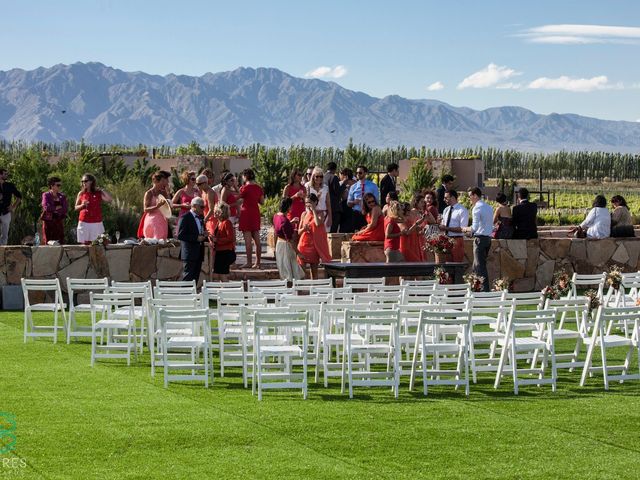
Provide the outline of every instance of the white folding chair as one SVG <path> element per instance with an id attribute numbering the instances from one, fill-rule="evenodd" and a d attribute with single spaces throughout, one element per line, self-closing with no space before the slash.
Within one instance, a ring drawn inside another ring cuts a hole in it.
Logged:
<path id="1" fill-rule="evenodd" d="M 557 326 L 554 330 L 554 337 L 556 342 L 561 340 L 574 342 L 574 347 L 572 353 L 560 353 L 556 350 L 556 369 L 568 369 L 571 373 L 574 368 L 583 367 L 585 362 L 579 361 L 579 356 L 585 340 L 589 338 L 589 298 L 576 296 L 570 298 L 566 298 L 555 300 L 551 299 L 547 299 L 544 307 L 545 310 L 552 310 L 556 312 L 556 316 Z M 537 355 L 534 355 L 533 362 L 535 366 L 537 359 Z M 571 324 L 575 324 L 575 328 L 570 328 Z"/>
<path id="2" fill-rule="evenodd" d="M 319 295 L 328 294 L 330 295 L 334 293 L 339 294 L 343 293 L 344 294 L 353 294 L 351 287 L 339 287 L 311 286 L 309 290 L 309 295 Z"/>
<path id="3" fill-rule="evenodd" d="M 162 367 L 163 358 L 163 354 L 161 346 L 161 331 L 159 319 L 159 310 L 182 312 L 201 309 L 201 296 L 197 294 L 193 296 L 185 296 L 182 298 L 155 298 L 151 300 L 148 330 L 150 339 L 148 343 L 150 355 L 151 371 L 151 376 L 155 377 L 155 369 L 157 362 Z M 194 332 L 185 330 L 186 326 L 182 324 L 178 324 L 168 329 L 168 335 L 176 334 L 187 335 Z"/>
<path id="4" fill-rule="evenodd" d="M 191 287 L 196 288 L 196 280 L 188 281 L 183 281 L 161 280 L 156 280 L 155 287 L 158 288 L 187 288 Z"/>
<path id="5" fill-rule="evenodd" d="M 419 285 L 406 285 L 402 294 L 401 303 L 405 305 L 412 304 L 422 304 L 429 303 L 432 296 L 436 294 L 437 292 L 433 290 L 433 285 L 427 285 L 423 286 Z"/>
<path id="6" fill-rule="evenodd" d="M 169 381 L 190 381 L 197 380 L 204 381 L 206 389 L 209 385 L 209 380 L 213 381 L 213 360 L 210 347 L 211 343 L 210 334 L 208 309 L 190 309 L 179 311 L 160 308 L 158 312 L 159 325 L 161 333 L 160 338 L 160 346 L 162 353 L 162 364 L 164 376 L 164 387 L 168 388 Z M 187 359 L 172 359 L 169 352 L 175 349 L 182 351 L 187 350 L 191 353 Z M 189 369 L 191 373 L 171 373 L 172 370 L 184 371 Z"/>
<path id="7" fill-rule="evenodd" d="M 240 317 L 241 333 L 240 344 L 243 382 L 244 388 L 247 388 L 249 379 L 253 379 L 254 339 L 254 326 L 255 314 L 258 312 L 267 312 L 271 314 L 289 314 L 291 310 L 287 307 L 277 307 L 270 304 L 268 305 L 258 305 L 244 306 L 240 308 Z M 263 344 L 278 345 L 286 344 L 288 338 L 283 335 L 274 334 L 269 336 L 263 336 Z"/>
<path id="8" fill-rule="evenodd" d="M 153 298 L 166 297 L 173 297 L 177 298 L 183 295 L 196 295 L 197 291 L 196 287 L 192 285 L 186 286 L 155 286 L 153 289 Z"/>
<path id="9" fill-rule="evenodd" d="M 499 388 L 502 376 L 507 368 L 511 369 L 514 385 L 514 394 L 518 394 L 520 385 L 534 385 L 551 384 L 553 393 L 555 392 L 557 377 L 554 336 L 555 322 L 555 310 L 533 310 L 517 311 L 513 305 L 508 321 L 504 338 L 498 341 L 502 349 L 494 384 L 494 388 Z M 538 368 L 534 365 L 528 365 L 528 368 L 518 368 L 518 352 L 524 352 L 531 356 L 538 351 L 543 351 L 542 365 Z M 545 376 L 546 367 L 549 357 L 551 361 L 551 377 Z M 521 378 L 521 375 L 537 375 L 538 378 Z M 520 327 L 526 326 L 527 331 Z"/>
<path id="10" fill-rule="evenodd" d="M 345 392 L 345 384 L 348 383 L 349 397 L 353 399 L 353 386 L 390 386 L 397 399 L 399 391 L 399 369 L 400 349 L 399 340 L 400 322 L 398 310 L 345 310 L 341 391 Z M 381 338 L 377 333 L 381 329 L 390 331 L 387 341 Z M 371 367 L 380 363 L 387 363 L 387 371 L 381 371 Z M 359 357 L 357 361 L 353 361 L 355 356 Z M 364 338 L 364 342 L 360 342 L 360 338 Z"/>
<path id="11" fill-rule="evenodd" d="M 76 314 L 82 312 L 89 314 L 91 311 L 91 307 L 90 303 L 76 303 L 77 296 L 78 292 L 86 293 L 87 295 L 91 292 L 98 293 L 103 293 L 108 287 L 108 278 L 106 277 L 99 279 L 67 278 L 67 291 L 69 303 L 69 326 L 67 330 L 67 344 L 70 344 L 71 337 L 92 337 L 92 330 L 90 325 L 83 326 L 78 324 Z"/>
<path id="12" fill-rule="evenodd" d="M 91 366 L 95 366 L 95 360 L 100 358 L 111 359 L 122 358 L 127 360 L 127 365 L 130 365 L 132 350 L 137 362 L 137 354 L 135 330 L 135 297 L 133 293 L 116 293 L 112 292 L 100 293 L 90 292 L 92 337 L 91 350 Z M 101 342 L 98 346 L 97 339 L 99 334 Z M 106 333 L 106 341 L 104 338 Z"/>
<path id="13" fill-rule="evenodd" d="M 267 307 L 267 300 L 266 296 L 259 292 L 228 292 L 224 291 L 219 293 L 217 313 L 217 321 L 219 336 L 220 366 L 221 377 L 224 377 L 225 368 L 233 366 L 243 367 L 244 358 L 242 338 L 242 318 L 241 320 L 242 307 Z"/>
<path id="14" fill-rule="evenodd" d="M 401 304 L 396 307 L 399 312 L 401 328 L 399 335 L 400 348 L 401 352 L 401 357 L 399 361 L 400 375 L 410 375 L 412 366 L 416 335 L 422 310 L 434 307 L 427 302 L 423 303 L 412 302 L 407 304 Z"/>
<path id="15" fill-rule="evenodd" d="M 256 311 L 254 318 L 254 328 L 253 332 L 254 348 L 252 378 L 252 393 L 255 393 L 257 387 L 258 400 L 262 400 L 262 390 L 269 389 L 302 388 L 303 399 L 307 399 L 307 360 L 308 316 L 305 312 L 287 313 L 272 313 L 265 311 Z M 274 345 L 267 340 L 274 335 L 283 336 L 288 340 L 285 344 Z M 302 374 L 293 370 L 293 361 L 296 357 L 302 360 Z M 302 346 L 293 342 L 294 331 L 302 331 Z"/>
<path id="16" fill-rule="evenodd" d="M 433 288 L 434 286 L 438 284 L 438 281 L 433 279 L 427 280 L 412 280 L 401 277 L 400 280 L 400 285 L 407 287 L 425 287 L 429 288 L 429 287 Z"/>
<path id="17" fill-rule="evenodd" d="M 299 295 L 302 294 L 311 294 L 311 290 L 318 287 L 333 288 L 332 278 L 327 278 L 325 279 L 294 279 L 292 288 L 295 294 Z"/>
<path id="18" fill-rule="evenodd" d="M 468 308 L 471 314 L 471 319 L 469 329 L 469 354 L 473 384 L 477 383 L 477 372 L 497 372 L 500 352 L 498 348 L 498 343 L 504 336 L 504 328 L 499 328 L 506 325 L 513 307 L 513 300 L 500 300 L 480 298 L 469 298 Z"/>
<path id="19" fill-rule="evenodd" d="M 212 348 L 219 348 L 219 335 L 217 323 L 217 310 L 219 294 L 221 292 L 245 292 L 244 281 L 240 280 L 241 281 L 215 282 L 204 281 L 201 289 L 202 299 L 202 306 L 209 309 L 212 321 L 211 330 Z M 211 304 L 215 302 L 215 307 Z"/>
<path id="20" fill-rule="evenodd" d="M 275 302 L 276 295 L 281 294 L 293 294 L 294 290 L 288 287 L 287 280 L 247 280 L 247 292 L 260 292 L 266 297 L 269 302 Z"/>
<path id="21" fill-rule="evenodd" d="M 401 285 L 369 285 L 368 293 L 393 293 L 399 296 L 401 296 L 404 291 L 405 287 Z"/>
<path id="22" fill-rule="evenodd" d="M 571 287 L 568 296 L 574 298 L 578 296 L 578 288 L 584 289 L 589 288 L 596 290 L 598 294 L 598 298 L 602 299 L 604 294 L 604 290 L 606 279 L 606 274 L 605 272 L 598 274 L 579 274 L 574 272 L 571 281 Z"/>
<path id="23" fill-rule="evenodd" d="M 343 287 L 352 287 L 353 291 L 357 291 L 361 292 L 368 291 L 369 285 L 385 285 L 385 277 L 365 278 L 359 278 L 345 277 L 343 280 Z"/>
<path id="24" fill-rule="evenodd" d="M 319 346 L 321 351 L 316 356 L 315 381 L 316 383 L 319 377 L 320 365 L 323 372 L 324 386 L 328 387 L 328 377 L 342 377 L 342 349 L 344 342 L 344 323 L 345 311 L 349 309 L 354 309 L 353 303 L 343 304 L 325 303 L 321 305 L 320 316 Z M 364 339 L 358 332 L 352 334 L 351 341 L 355 343 L 364 343 Z"/>
<path id="25" fill-rule="evenodd" d="M 615 294 L 613 301 L 614 305 L 610 305 L 606 302 L 604 302 L 604 306 L 619 306 L 623 307 L 628 306 L 636 306 L 640 301 L 640 277 L 635 276 L 636 274 L 624 276 L 620 287 Z M 619 319 L 609 321 L 607 327 L 607 335 L 610 335 L 614 329 L 623 332 L 626 337 L 631 337 L 632 331 L 629 324 L 633 322 L 628 319 Z"/>
<path id="26" fill-rule="evenodd" d="M 22 278 L 21 282 L 24 299 L 24 342 L 26 343 L 28 337 L 49 337 L 53 338 L 53 343 L 57 343 L 58 330 L 68 331 L 66 315 L 65 311 L 66 305 L 64 304 L 59 280 L 57 279 L 35 280 Z M 53 312 L 53 325 L 36 325 L 33 316 L 33 312 Z M 45 297 L 43 302 L 32 303 L 29 297 L 29 291 L 34 292 L 39 292 Z M 58 313 L 62 314 L 63 321 L 62 325 L 58 325 Z M 48 301 L 47 296 L 52 296 L 52 302 Z"/>
<path id="27" fill-rule="evenodd" d="M 640 370 L 640 305 L 625 307 L 608 307 L 600 306 L 598 310 L 592 336 L 584 341 L 588 344 L 587 355 L 582 373 L 580 385 L 584 386 L 588 375 L 594 372 L 602 372 L 605 390 L 609 390 L 609 382 L 618 380 L 621 384 L 626 380 L 640 380 L 640 373 L 633 374 L 629 373 L 633 351 L 637 350 L 638 366 Z M 632 325 L 630 335 L 607 334 L 605 325 L 610 322 L 624 322 Z M 623 348 L 627 350 L 624 362 L 620 365 L 612 365 L 608 363 L 607 350 L 612 348 Z M 601 353 L 601 366 L 592 366 L 594 358 L 594 351 L 599 345 Z M 621 372 L 617 374 L 609 372 Z"/>
<path id="28" fill-rule="evenodd" d="M 410 390 L 412 390 L 415 382 L 418 359 L 419 357 L 422 365 L 423 388 L 424 396 L 428 395 L 428 386 L 441 385 L 461 386 L 465 386 L 465 395 L 469 396 L 468 360 L 467 339 L 469 335 L 470 311 L 445 311 L 438 306 L 432 307 L 421 311 L 415 341 L 410 380 Z M 452 338 L 446 333 L 452 330 L 458 330 L 460 334 Z M 445 369 L 444 364 L 456 363 L 454 369 Z M 430 356 L 432 361 L 428 362 Z"/>
<path id="29" fill-rule="evenodd" d="M 146 328 L 149 322 L 149 303 L 152 298 L 152 289 L 150 281 L 142 282 L 122 282 L 112 281 L 108 291 L 112 293 L 130 293 L 134 295 L 135 302 L 134 309 L 134 319 L 136 323 L 134 330 L 140 352 L 142 353 L 144 345 Z M 129 314 L 126 310 L 122 312 L 115 311 L 113 315 L 117 316 L 121 314 L 125 317 Z"/>
<path id="30" fill-rule="evenodd" d="M 434 284 L 433 289 L 436 295 L 443 295 L 446 297 L 465 297 L 469 295 L 471 291 L 470 286 L 465 283 L 463 284 Z"/>

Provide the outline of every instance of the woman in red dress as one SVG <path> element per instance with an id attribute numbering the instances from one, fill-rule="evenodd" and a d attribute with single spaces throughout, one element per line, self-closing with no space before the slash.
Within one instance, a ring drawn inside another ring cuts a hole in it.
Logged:
<path id="1" fill-rule="evenodd" d="M 298 247 L 299 256 L 297 261 L 303 268 L 305 264 L 309 264 L 312 279 L 318 279 L 318 266 L 321 260 L 326 263 L 331 261 L 331 255 L 329 249 L 326 230 L 322 216 L 317 209 L 318 203 L 318 197 L 312 193 L 307 196 L 305 205 L 307 209 L 302 215 L 298 229 L 299 238 Z"/>
<path id="2" fill-rule="evenodd" d="M 83 175 L 82 181 L 82 190 L 78 193 L 75 204 L 75 210 L 79 212 L 79 220 L 77 230 L 77 241 L 81 244 L 90 244 L 104 233 L 104 226 L 102 220 L 102 202 L 111 202 L 112 198 L 110 194 L 105 191 L 98 188 L 96 182 L 96 178 L 92 175 L 87 173 Z"/>
<path id="3" fill-rule="evenodd" d="M 288 219 L 291 221 L 299 220 L 302 215 L 305 211 L 305 206 L 306 188 L 301 182 L 302 178 L 302 174 L 299 169 L 294 169 L 291 173 L 289 183 L 285 188 L 283 192 L 283 198 L 291 198 L 293 202 L 291 208 L 287 214 Z"/>
<path id="4" fill-rule="evenodd" d="M 352 236 L 352 241 L 384 241 L 385 237 L 384 219 L 383 218 L 382 211 L 375 197 L 372 193 L 366 193 L 363 198 L 363 210 L 366 215 L 367 225 Z"/>
<path id="5" fill-rule="evenodd" d="M 244 185 L 240 188 L 240 195 L 243 201 L 240 212 L 239 229 L 243 232 L 245 243 L 247 262 L 239 268 L 252 268 L 259 269 L 261 262 L 260 222 L 261 218 L 259 206 L 264 202 L 264 193 L 261 187 L 255 183 L 255 173 L 250 168 L 243 171 L 243 176 L 245 181 Z M 252 265 L 253 255 L 252 240 L 255 245 L 256 253 L 256 263 Z"/>
<path id="6" fill-rule="evenodd" d="M 235 188 L 236 180 L 235 175 L 229 172 L 221 180 L 222 187 L 220 197 L 222 202 L 228 204 L 230 211 L 230 215 L 229 219 L 231 223 L 235 225 L 238 220 L 238 210 L 242 204 L 242 200 L 239 194 Z"/>
<path id="7" fill-rule="evenodd" d="M 386 263 L 396 263 L 405 261 L 403 254 L 401 253 L 400 246 L 401 239 L 407 235 L 408 231 L 400 227 L 404 219 L 402 213 L 402 205 L 395 200 L 388 204 L 387 214 L 384 218 L 385 239 L 384 240 L 384 252 L 386 259 Z"/>
<path id="8" fill-rule="evenodd" d="M 175 237 L 177 237 L 177 230 L 181 217 L 190 211 L 191 207 L 191 200 L 197 196 L 199 196 L 199 191 L 196 185 L 196 171 L 184 171 L 181 175 L 181 179 L 183 183 L 183 187 L 176 192 L 171 201 L 173 210 L 174 209 L 180 208 L 178 219 L 176 223 L 176 230 Z"/>

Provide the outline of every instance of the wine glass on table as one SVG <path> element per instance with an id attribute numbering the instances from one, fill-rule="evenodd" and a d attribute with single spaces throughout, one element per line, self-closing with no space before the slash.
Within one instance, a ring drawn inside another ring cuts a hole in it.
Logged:
<path id="1" fill-rule="evenodd" d="M 120 232 L 118 229 L 115 233 L 116 243 L 119 243 L 120 237 Z"/>

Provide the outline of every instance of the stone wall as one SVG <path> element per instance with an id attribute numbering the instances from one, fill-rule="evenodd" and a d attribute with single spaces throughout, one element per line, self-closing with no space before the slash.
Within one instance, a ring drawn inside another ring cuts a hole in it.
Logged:
<path id="1" fill-rule="evenodd" d="M 582 274 L 600 273 L 615 265 L 627 272 L 640 270 L 640 238 L 599 239 L 542 238 L 534 240 L 493 240 L 488 261 L 488 272 L 491 280 L 502 277 L 506 277 L 513 281 L 514 291 L 527 291 L 538 290 L 551 283 L 554 272 L 564 270 L 571 274 L 575 272 Z M 375 262 L 384 261 L 382 242 L 342 242 L 342 262 Z M 468 271 L 473 261 L 473 239 L 465 239 L 465 257 L 469 264 Z"/>
<path id="2" fill-rule="evenodd" d="M 61 281 L 62 288 L 66 289 L 66 278 L 98 278 L 107 277 L 111 280 L 122 281 L 140 281 L 150 279 L 175 280 L 182 278 L 182 263 L 179 258 L 180 246 L 131 246 L 127 245 L 87 246 L 70 245 L 68 246 L 44 246 L 34 247 L 16 246 L 0 247 L 0 285 L 20 284 L 21 277 L 42 279 L 58 277 Z M 202 265 L 208 265 L 207 257 Z M 208 255 L 207 248 L 204 255 Z"/>

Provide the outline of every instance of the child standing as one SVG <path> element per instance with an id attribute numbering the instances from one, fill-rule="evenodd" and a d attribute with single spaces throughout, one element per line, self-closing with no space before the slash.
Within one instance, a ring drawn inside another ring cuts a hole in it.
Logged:
<path id="1" fill-rule="evenodd" d="M 218 281 L 227 282 L 230 270 L 230 266 L 236 261 L 235 242 L 235 230 L 233 225 L 229 219 L 230 213 L 229 205 L 225 203 L 218 203 L 214 210 L 214 216 L 218 221 L 211 239 L 214 245 L 215 251 L 215 256 L 213 266 L 213 277 L 214 281 Z"/>

